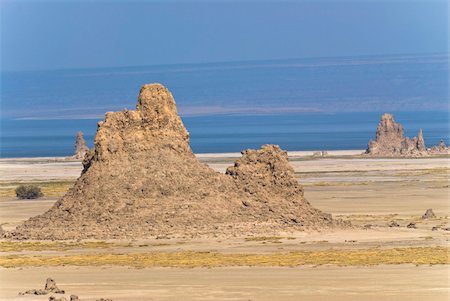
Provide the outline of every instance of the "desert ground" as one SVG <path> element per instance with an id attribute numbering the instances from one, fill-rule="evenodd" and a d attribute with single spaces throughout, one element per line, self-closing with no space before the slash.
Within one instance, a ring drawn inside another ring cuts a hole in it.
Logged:
<path id="1" fill-rule="evenodd" d="M 330 151 L 328 157 L 313 157 L 311 152 L 289 152 L 290 162 L 304 188 L 305 197 L 315 207 L 352 223 L 353 227 L 345 230 L 280 233 L 276 236 L 221 237 L 220 233 L 214 238 L 181 238 L 159 237 L 147 240 L 117 241 L 0 241 L 0 300 L 48 300 L 48 296 L 18 296 L 18 292 L 43 288 L 46 277 L 53 277 L 60 288 L 66 290 L 66 299 L 71 294 L 78 295 L 81 300 L 95 300 L 103 297 L 115 300 L 431 300 L 449 300 L 450 290 L 448 245 L 450 237 L 449 206 L 449 182 L 450 158 L 445 156 L 430 158 L 365 158 L 357 155 L 363 151 Z M 81 163 L 60 158 L 0 159 L 0 225 L 8 231 L 30 217 L 45 211 L 70 188 L 82 169 Z M 238 153 L 223 154 L 198 154 L 199 159 L 221 173 L 238 157 Z M 45 196 L 38 200 L 16 200 L 13 189 L 21 183 L 39 184 Z M 436 215 L 434 219 L 422 219 L 422 215 L 430 207 Z M 398 223 L 399 227 L 389 227 L 392 222 Z M 415 228 L 407 228 L 409 223 L 415 223 Z"/>

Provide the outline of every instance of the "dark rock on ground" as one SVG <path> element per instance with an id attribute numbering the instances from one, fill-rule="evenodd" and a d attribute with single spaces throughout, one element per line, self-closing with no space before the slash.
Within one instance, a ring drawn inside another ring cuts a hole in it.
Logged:
<path id="1" fill-rule="evenodd" d="M 65 293 L 65 291 L 58 288 L 55 281 L 51 278 L 47 278 L 46 283 L 44 289 L 35 289 L 26 291 L 18 294 L 23 295 L 28 294 L 37 295 L 45 295 L 50 293 L 63 294 Z"/>
<path id="2" fill-rule="evenodd" d="M 407 226 L 407 228 L 417 229 L 415 228 L 417 228 L 415 223 L 414 222 L 410 222 Z"/>
<path id="3" fill-rule="evenodd" d="M 400 227 L 400 225 L 395 221 L 391 221 L 388 226 L 391 227 Z"/>
<path id="4" fill-rule="evenodd" d="M 425 213 L 422 215 L 422 219 L 426 219 L 435 218 L 436 216 L 432 209 L 427 209 Z"/>
<path id="5" fill-rule="evenodd" d="M 48 300 L 51 301 L 66 301 L 68 300 L 64 297 L 57 298 L 53 296 L 50 296 Z"/>

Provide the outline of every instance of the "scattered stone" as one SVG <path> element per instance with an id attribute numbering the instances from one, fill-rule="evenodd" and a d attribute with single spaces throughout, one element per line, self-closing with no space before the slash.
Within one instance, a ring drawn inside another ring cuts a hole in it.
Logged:
<path id="1" fill-rule="evenodd" d="M 416 228 L 416 223 L 412 222 L 411 222 L 407 225 L 407 229 L 408 228 L 416 229 L 417 227 Z"/>
<path id="2" fill-rule="evenodd" d="M 94 146 L 86 155 L 83 161 L 84 169 L 73 187 L 48 211 L 30 219 L 7 234 L 14 239 L 104 239 L 147 238 L 159 236 L 213 235 L 219 233 L 226 235 L 241 235 L 272 233 L 281 231 L 344 227 L 348 227 L 349 223 L 333 219 L 330 215 L 312 207 L 303 196 L 303 189 L 296 179 L 293 168 L 289 165 L 287 153 L 275 145 L 265 145 L 259 150 L 244 150 L 242 156 L 224 175 L 199 162 L 189 146 L 189 135 L 178 115 L 173 95 L 161 84 L 148 84 L 140 89 L 136 111 L 106 112 L 105 120 L 98 123 Z"/>
<path id="3" fill-rule="evenodd" d="M 31 289 L 33 290 L 28 290 L 24 292 L 20 292 L 19 295 L 24 295 L 28 294 L 35 295 L 45 295 L 49 293 L 49 292 L 42 289 Z"/>
<path id="4" fill-rule="evenodd" d="M 362 227 L 365 229 L 372 229 L 373 225 L 371 224 L 367 224 Z"/>
<path id="5" fill-rule="evenodd" d="M 84 159 L 85 156 L 89 149 L 86 145 L 85 138 L 84 140 L 83 132 L 79 131 L 78 133 L 77 131 L 75 146 L 75 152 L 73 157 L 76 159 Z"/>
<path id="6" fill-rule="evenodd" d="M 433 228 L 430 230 L 435 231 L 439 230 L 439 227 L 437 226 L 433 226 L 435 227 L 431 227 Z"/>
<path id="7" fill-rule="evenodd" d="M 422 219 L 426 219 L 435 218 L 436 216 L 432 209 L 427 209 L 425 213 L 422 215 Z"/>
<path id="8" fill-rule="evenodd" d="M 391 227 L 400 227 L 400 225 L 395 221 L 391 221 L 388 226 Z"/>
<path id="9" fill-rule="evenodd" d="M 422 130 L 421 128 L 417 136 L 412 138 L 404 137 L 404 131 L 402 125 L 395 122 L 394 115 L 386 113 L 382 116 L 376 131 L 376 139 L 369 141 L 367 150 L 364 154 L 375 156 L 400 157 L 415 157 L 440 154 L 448 154 L 448 149 L 443 142 L 442 140 L 439 146 L 432 147 L 429 151 L 426 147 Z"/>
<path id="10" fill-rule="evenodd" d="M 70 297 L 70 301 L 79 301 L 80 300 L 78 296 L 76 295 L 71 295 Z"/>
<path id="11" fill-rule="evenodd" d="M 66 301 L 68 300 L 64 297 L 57 298 L 53 296 L 50 296 L 48 300 L 51 301 Z"/>
<path id="12" fill-rule="evenodd" d="M 55 281 L 51 278 L 47 278 L 46 283 L 44 289 L 37 289 L 29 290 L 18 294 L 23 295 L 27 294 L 40 295 L 45 295 L 49 293 L 63 294 L 66 292 L 65 291 L 58 288 Z"/>

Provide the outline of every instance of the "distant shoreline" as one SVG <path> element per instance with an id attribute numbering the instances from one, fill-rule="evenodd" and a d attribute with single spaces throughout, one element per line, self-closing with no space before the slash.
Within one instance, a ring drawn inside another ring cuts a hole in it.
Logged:
<path id="1" fill-rule="evenodd" d="M 447 154 L 411 157 L 405 156 L 406 157 L 386 156 L 363 156 L 365 150 L 362 149 L 358 150 L 325 150 L 303 151 L 287 151 L 290 160 L 303 159 L 309 160 L 320 159 L 345 159 L 343 158 L 352 159 L 391 159 L 395 160 L 408 159 L 446 158 L 450 158 L 450 155 Z M 40 156 L 38 157 L 0 157 L 0 163 L 17 162 L 17 161 L 25 163 L 50 163 L 54 162 L 67 163 L 81 163 L 82 160 L 75 159 L 70 156 Z M 214 161 L 222 159 L 236 159 L 242 156 L 240 152 L 224 152 L 222 153 L 195 153 L 194 155 L 201 161 Z M 314 154 L 317 152 L 325 152 L 325 155 Z"/>
<path id="2" fill-rule="evenodd" d="M 316 150 L 312 151 L 288 151 L 289 158 L 302 157 L 307 157 L 314 156 L 314 153 L 320 151 L 326 151 L 330 157 L 337 156 L 351 156 L 358 155 L 362 154 L 365 150 Z M 53 161 L 79 161 L 81 160 L 72 159 L 68 156 L 39 156 L 37 157 L 0 157 L 0 161 L 13 161 L 17 160 L 24 161 L 34 161 L 38 160 Z M 223 153 L 194 153 L 197 158 L 213 159 L 216 158 L 237 158 L 241 156 L 241 152 L 225 152 Z"/>

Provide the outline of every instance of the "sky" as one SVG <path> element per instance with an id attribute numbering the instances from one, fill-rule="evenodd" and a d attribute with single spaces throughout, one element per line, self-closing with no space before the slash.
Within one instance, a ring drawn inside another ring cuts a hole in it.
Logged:
<path id="1" fill-rule="evenodd" d="M 72 68 L 86 68 L 237 61 L 318 57 L 361 56 L 366 55 L 439 53 L 448 52 L 448 21 L 449 9 L 447 0 L 401 1 L 349 0 L 337 1 L 206 1 L 202 2 L 178 1 L 42 1 L 0 0 L 1 20 L 1 56 L 0 67 L 2 71 L 46 70 Z"/>

